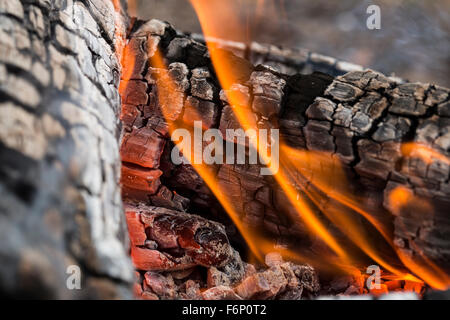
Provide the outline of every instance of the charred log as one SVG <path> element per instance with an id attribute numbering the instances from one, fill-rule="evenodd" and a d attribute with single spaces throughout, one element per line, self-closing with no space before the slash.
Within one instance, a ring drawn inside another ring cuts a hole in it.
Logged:
<path id="1" fill-rule="evenodd" d="M 9 0 L 0 2 L 0 191 L 0 233 L 1 237 L 0 294 L 10 297 L 45 298 L 132 298 L 133 271 L 127 252 L 128 241 L 119 188 L 120 161 L 118 149 L 120 101 L 118 87 L 121 70 L 118 56 L 124 43 L 127 17 L 122 1 L 116 9 L 110 1 L 83 1 Z M 80 269 L 80 291 L 66 285 L 68 276 Z"/>
<path id="2" fill-rule="evenodd" d="M 323 57 L 320 70 L 339 76 L 335 77 L 317 72 L 307 75 L 298 74 L 284 75 L 282 66 L 295 64 L 291 51 L 260 55 L 257 50 L 221 41 L 221 47 L 236 54 L 233 58 L 242 81 L 230 88 L 237 91 L 249 106 L 248 115 L 259 128 L 279 128 L 283 139 L 296 149 L 325 151 L 343 163 L 350 180 L 355 186 L 355 192 L 366 195 L 366 207 L 372 208 L 381 220 L 388 224 L 395 235 L 395 245 L 407 255 L 419 258 L 424 254 L 448 270 L 450 259 L 448 244 L 443 230 L 447 230 L 450 222 L 447 215 L 449 167 L 444 161 L 435 158 L 429 163 L 403 151 L 402 144 L 409 142 L 425 143 L 448 158 L 449 90 L 435 85 L 405 82 L 371 70 L 356 70 L 343 74 L 335 69 L 346 65 Z M 138 22 L 131 34 L 128 48 L 137 60 L 129 78 L 123 79 L 124 89 L 123 102 L 130 105 L 122 115 L 125 131 L 121 152 L 127 156 L 127 161 L 144 168 L 141 174 L 150 170 L 162 170 L 160 180 L 164 184 L 152 192 L 141 190 L 147 203 L 166 206 L 170 208 L 186 208 L 179 202 L 183 195 L 190 200 L 191 211 L 206 213 L 208 217 L 226 223 L 223 212 L 212 194 L 192 167 L 188 165 L 174 165 L 170 160 L 171 143 L 168 136 L 167 124 L 159 108 L 167 107 L 158 103 L 158 90 L 164 90 L 158 82 L 157 71 L 146 63 L 158 49 L 162 52 L 170 73 L 178 88 L 170 106 L 171 121 L 179 119 L 201 120 L 210 127 L 222 130 L 241 128 L 216 78 L 205 46 L 191 36 L 177 33 L 166 23 L 153 20 L 148 22 Z M 233 195 L 243 219 L 249 226 L 262 228 L 277 238 L 308 238 L 304 225 L 291 218 L 295 213 L 283 193 L 269 177 L 260 176 L 257 165 L 216 165 L 216 178 Z M 398 211 L 389 199 L 390 190 L 401 185 L 420 199 L 431 200 L 432 207 L 407 206 Z M 318 57 L 310 54 L 297 65 L 296 73 L 307 65 L 314 67 Z M 278 64 L 253 66 L 246 58 L 256 61 L 277 60 Z M 125 192 L 124 197 L 132 201 L 135 196 Z M 138 101 L 129 101 L 137 96 L 142 98 Z M 330 199 L 327 206 L 335 205 Z"/>

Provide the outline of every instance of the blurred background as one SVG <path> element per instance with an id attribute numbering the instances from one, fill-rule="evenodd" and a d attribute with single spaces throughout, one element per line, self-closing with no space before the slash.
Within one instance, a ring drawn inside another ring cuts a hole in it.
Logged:
<path id="1" fill-rule="evenodd" d="M 334 0 L 219 0 L 232 2 L 237 6 L 236 15 L 245 27 L 245 36 L 227 29 L 227 24 L 223 25 L 223 37 L 233 40 L 249 40 L 274 44 L 286 47 L 299 47 L 372 68 L 387 74 L 393 74 L 412 81 L 429 82 L 450 87 L 450 0 Z M 178 30 L 200 33 L 201 28 L 194 11 L 188 0 L 137 0 L 130 3 L 130 12 L 142 19 L 156 18 L 171 22 Z M 367 30 L 366 21 L 369 16 L 366 12 L 367 7 L 372 4 L 380 5 L 381 11 L 381 30 Z"/>

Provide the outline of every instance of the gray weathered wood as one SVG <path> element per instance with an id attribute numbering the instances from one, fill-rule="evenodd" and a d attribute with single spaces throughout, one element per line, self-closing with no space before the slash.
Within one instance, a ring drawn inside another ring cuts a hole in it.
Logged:
<path id="1" fill-rule="evenodd" d="M 0 293 L 8 296 L 42 298 L 131 298 L 132 267 L 128 254 L 128 241 L 119 188 L 120 163 L 118 150 L 120 101 L 118 89 L 121 68 L 118 54 L 123 43 L 128 19 L 125 12 L 124 1 L 117 1 L 120 7 L 114 8 L 113 1 L 91 0 L 0 0 L 0 242 Z M 81 290 L 71 290 L 66 286 L 67 268 L 70 264 L 81 268 Z"/>

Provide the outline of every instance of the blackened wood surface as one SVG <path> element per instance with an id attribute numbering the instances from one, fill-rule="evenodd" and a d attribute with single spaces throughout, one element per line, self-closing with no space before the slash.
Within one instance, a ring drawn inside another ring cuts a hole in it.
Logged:
<path id="1" fill-rule="evenodd" d="M 322 73 L 286 75 L 284 66 L 295 65 L 295 50 L 275 53 L 257 47 L 217 41 L 220 47 L 236 52 L 235 63 L 243 81 L 233 86 L 250 105 L 249 114 L 261 128 L 279 128 L 283 139 L 297 149 L 323 151 L 335 156 L 344 164 L 350 184 L 354 184 L 358 195 L 365 199 L 364 207 L 377 216 L 393 234 L 395 246 L 407 254 L 419 258 L 422 252 L 445 269 L 449 268 L 450 256 L 448 236 L 449 220 L 449 165 L 445 160 L 449 151 L 449 89 L 430 84 L 410 83 L 375 72 L 309 53 L 298 64 L 297 72 L 307 65 L 313 72 L 320 59 L 320 71 L 339 76 L 333 77 Z M 188 206 L 180 195 L 190 199 L 191 208 L 220 219 L 224 212 L 216 208 L 214 197 L 191 166 L 171 164 L 170 153 L 172 146 L 160 108 L 170 108 L 171 120 L 193 120 L 193 115 L 200 114 L 199 119 L 213 128 L 223 129 L 240 127 L 214 75 L 207 50 L 200 38 L 178 33 L 167 24 L 156 20 L 135 23 L 128 48 L 137 58 L 129 77 L 123 80 L 126 90 L 123 96 L 124 110 L 122 114 L 125 130 L 121 151 L 127 157 L 126 161 L 143 170 L 137 177 L 150 170 L 164 182 L 160 187 L 152 181 L 151 190 L 125 190 L 124 196 L 132 199 L 137 197 L 154 205 L 180 210 Z M 273 183 L 273 179 L 259 175 L 259 167 L 244 165 L 216 165 L 217 179 L 233 196 L 233 203 L 249 226 L 262 228 L 277 238 L 307 238 L 304 225 L 292 216 L 296 215 L 283 192 Z M 156 76 L 157 70 L 150 68 L 147 62 L 157 48 L 162 51 L 170 72 L 178 87 L 178 93 L 172 97 L 170 106 L 159 105 L 158 90 L 166 90 Z M 395 211 L 388 199 L 390 191 L 402 185 L 421 201 L 430 203 L 430 207 L 418 208 L 414 203 Z M 402 152 L 402 145 L 407 142 L 424 143 L 445 156 L 443 160 L 433 159 L 430 163 Z M 262 63 L 269 62 L 267 66 L 255 66 L 243 58 Z M 344 74 L 345 65 L 352 71 Z"/>

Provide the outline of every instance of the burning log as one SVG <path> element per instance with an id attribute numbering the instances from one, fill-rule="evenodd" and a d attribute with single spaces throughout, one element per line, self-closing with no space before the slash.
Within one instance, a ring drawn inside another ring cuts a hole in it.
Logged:
<path id="1" fill-rule="evenodd" d="M 450 269 L 449 245 L 441 231 L 449 226 L 447 214 L 449 165 L 448 159 L 449 90 L 435 85 L 405 82 L 371 70 L 359 70 L 350 64 L 351 72 L 334 77 L 323 73 L 286 75 L 274 68 L 293 63 L 291 51 L 284 52 L 260 54 L 254 44 L 250 48 L 214 39 L 218 53 L 228 58 L 239 81 L 223 91 L 209 59 L 209 52 L 199 38 L 177 33 L 168 23 L 152 20 L 147 22 L 138 21 L 134 24 L 126 51 L 133 65 L 121 82 L 122 100 L 127 106 L 122 116 L 125 129 L 121 151 L 123 156 L 144 174 L 149 170 L 161 170 L 163 174 L 149 182 L 151 186 L 164 182 L 157 191 L 142 189 L 146 203 L 178 210 L 186 210 L 189 206 L 195 211 L 206 212 L 208 217 L 229 224 L 214 192 L 193 165 L 174 163 L 170 157 L 174 145 L 170 140 L 170 126 L 192 126 L 193 121 L 201 121 L 205 128 L 218 128 L 223 134 L 228 129 L 245 129 L 235 113 L 237 103 L 248 121 L 258 129 L 279 129 L 285 147 L 299 157 L 293 163 L 305 155 L 297 150 L 319 152 L 328 156 L 316 157 L 294 168 L 294 176 L 301 178 L 292 182 L 297 186 L 304 184 L 303 193 L 319 194 L 321 199 L 314 204 L 315 210 L 332 213 L 345 204 L 355 211 L 371 212 L 365 216 L 376 228 L 382 222 L 382 235 L 393 241 L 394 249 L 404 264 L 418 274 L 419 270 L 414 261 L 431 261 L 445 271 Z M 233 209 L 246 228 L 262 230 L 280 241 L 303 239 L 307 244 L 309 236 L 308 226 L 298 218 L 298 212 L 284 189 L 270 176 L 261 175 L 261 165 L 235 164 L 214 164 L 210 169 L 221 190 L 227 190 Z M 336 75 L 337 62 L 327 63 L 323 58 L 321 70 Z M 311 55 L 297 64 L 298 70 L 319 60 L 317 56 Z M 266 59 L 277 59 L 277 65 L 254 65 L 244 58 L 262 62 Z M 161 54 L 168 73 L 158 65 L 151 64 Z M 125 201 L 134 202 L 136 198 L 125 190 Z M 423 276 L 435 285 L 440 285 L 431 274 Z M 314 167 L 324 167 L 318 178 L 314 177 Z M 357 194 L 358 198 L 335 197 L 344 194 Z M 229 102 L 230 91 L 238 101 Z M 349 234 L 355 242 L 357 233 Z M 358 201 L 362 207 L 353 209 Z M 257 284 L 257 278 L 247 281 Z"/>

